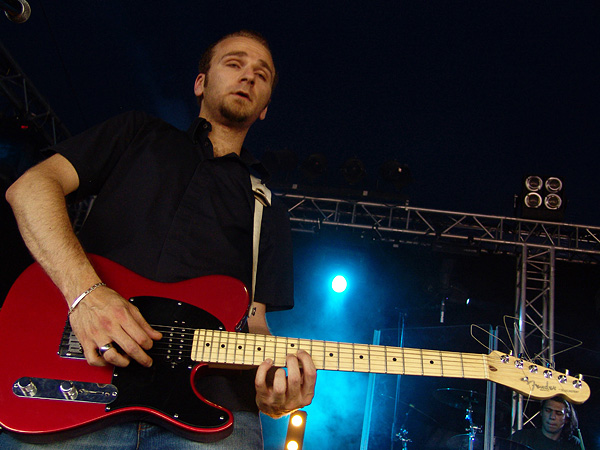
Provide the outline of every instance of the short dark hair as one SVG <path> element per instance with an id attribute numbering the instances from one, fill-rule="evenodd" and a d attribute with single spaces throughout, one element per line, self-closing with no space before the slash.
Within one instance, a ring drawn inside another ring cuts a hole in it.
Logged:
<path id="1" fill-rule="evenodd" d="M 218 44 L 227 39 L 235 37 L 244 37 L 255 40 L 267 49 L 272 57 L 272 52 L 268 42 L 265 37 L 256 31 L 248 30 L 239 30 L 241 31 L 234 32 L 224 36 L 209 46 L 204 52 L 199 62 L 198 69 L 199 73 L 207 74 L 210 68 L 215 48 Z M 274 66 L 275 73 L 273 74 L 272 87 L 273 91 L 278 80 L 278 75 Z"/>
<path id="2" fill-rule="evenodd" d="M 576 433 L 576 431 L 578 428 L 578 420 L 577 415 L 574 408 L 570 402 L 563 398 L 557 396 L 542 401 L 541 407 L 542 411 L 548 401 L 553 401 L 561 403 L 564 405 L 566 419 L 565 421 L 565 425 L 561 433 L 560 438 L 566 440 Z"/>

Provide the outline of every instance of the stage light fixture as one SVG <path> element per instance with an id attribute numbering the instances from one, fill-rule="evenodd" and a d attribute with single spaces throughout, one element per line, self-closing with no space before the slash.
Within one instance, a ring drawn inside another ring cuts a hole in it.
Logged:
<path id="1" fill-rule="evenodd" d="M 288 181 L 292 174 L 296 169 L 298 164 L 297 155 L 292 151 L 287 149 L 279 150 L 278 151 L 268 150 L 264 153 L 261 160 L 275 181 Z"/>
<path id="2" fill-rule="evenodd" d="M 380 167 L 380 176 L 384 183 L 393 185 L 398 191 L 402 190 L 405 187 L 412 181 L 412 177 L 410 169 L 406 164 L 402 164 L 395 160 L 388 160 Z"/>
<path id="3" fill-rule="evenodd" d="M 349 185 L 354 185 L 358 183 L 364 179 L 366 175 L 366 170 L 364 165 L 362 161 L 356 157 L 352 157 L 345 161 L 341 168 L 341 172 L 344 179 Z"/>
<path id="4" fill-rule="evenodd" d="M 535 209 L 540 207 L 541 206 L 543 201 L 541 196 L 536 192 L 530 192 L 526 194 L 524 201 L 525 207 Z"/>
<path id="5" fill-rule="evenodd" d="M 306 425 L 307 413 L 301 410 L 298 410 L 290 415 L 284 449 L 287 450 L 302 450 Z"/>
<path id="6" fill-rule="evenodd" d="M 550 210 L 558 210 L 562 205 L 562 200 L 560 196 L 556 194 L 548 194 L 544 199 L 544 205 Z"/>
<path id="7" fill-rule="evenodd" d="M 315 153 L 310 155 L 305 161 L 303 161 L 300 168 L 303 175 L 310 181 L 314 181 L 324 176 L 327 170 L 328 163 L 325 155 L 319 153 Z"/>
<path id="8" fill-rule="evenodd" d="M 524 179 L 521 196 L 520 208 L 522 217 L 526 219 L 550 221 L 562 221 L 564 218 L 564 211 L 566 204 L 563 193 L 564 189 L 564 184 L 561 178 L 553 176 L 548 176 L 528 175 Z"/>
<path id="9" fill-rule="evenodd" d="M 557 193 L 561 191 L 563 186 L 562 182 L 559 178 L 555 177 L 551 177 L 546 180 L 544 184 L 546 188 L 547 191 L 551 193 Z"/>
<path id="10" fill-rule="evenodd" d="M 542 179 L 538 176 L 528 176 L 525 181 L 525 185 L 528 190 L 532 192 L 536 192 L 540 191 L 543 185 Z"/>
<path id="11" fill-rule="evenodd" d="M 332 282 L 332 289 L 337 293 L 341 293 L 345 291 L 347 287 L 347 281 L 344 276 L 340 275 L 336 275 L 338 276 L 335 276 Z"/>

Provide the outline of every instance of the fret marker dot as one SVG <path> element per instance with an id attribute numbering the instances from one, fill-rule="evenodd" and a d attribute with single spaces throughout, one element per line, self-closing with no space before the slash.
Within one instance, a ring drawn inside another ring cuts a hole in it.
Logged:
<path id="1" fill-rule="evenodd" d="M 332 357 L 333 357 L 333 353 L 329 353 L 329 356 Z"/>
<path id="2" fill-rule="evenodd" d="M 206 343 L 206 347 L 210 347 L 210 343 Z"/>
<path id="3" fill-rule="evenodd" d="M 359 358 L 362 359 L 363 359 L 363 355 L 360 355 Z"/>
<path id="4" fill-rule="evenodd" d="M 292 347 L 294 347 L 296 345 L 292 343 L 292 344 L 289 345 Z"/>
<path id="5" fill-rule="evenodd" d="M 225 344 L 221 344 L 221 348 L 225 348 Z"/>
<path id="6" fill-rule="evenodd" d="M 393 361 L 396 362 L 397 360 L 397 358 L 393 358 Z"/>
<path id="7" fill-rule="evenodd" d="M 244 348 L 240 345 L 238 347 L 238 349 L 242 350 L 240 349 Z"/>
<path id="8" fill-rule="evenodd" d="M 260 351 L 262 350 L 261 347 L 258 347 L 257 350 Z"/>
<path id="9" fill-rule="evenodd" d="M 435 361 L 430 360 L 430 364 L 432 364 L 433 366 L 434 362 Z"/>

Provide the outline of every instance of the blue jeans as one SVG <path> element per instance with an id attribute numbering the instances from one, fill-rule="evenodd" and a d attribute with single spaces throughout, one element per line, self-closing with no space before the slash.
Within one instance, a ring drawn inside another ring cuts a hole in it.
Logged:
<path id="1" fill-rule="evenodd" d="M 234 430 L 231 435 L 221 441 L 210 443 L 202 443 L 191 441 L 176 435 L 159 426 L 143 422 L 132 422 L 116 425 L 78 437 L 51 444 L 28 444 L 15 439 L 10 435 L 4 432 L 0 432 L 0 450 L 36 450 L 49 449 L 72 450 L 222 450 L 263 450 L 262 428 L 259 415 L 255 413 L 245 412 L 234 412 Z"/>

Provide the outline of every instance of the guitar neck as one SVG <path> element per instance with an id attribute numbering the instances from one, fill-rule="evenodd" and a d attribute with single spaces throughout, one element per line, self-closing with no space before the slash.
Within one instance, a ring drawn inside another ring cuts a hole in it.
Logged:
<path id="1" fill-rule="evenodd" d="M 279 337 L 274 336 L 201 329 L 195 332 L 191 356 L 194 361 L 207 363 L 248 366 L 258 366 L 267 358 L 273 359 L 275 366 L 282 367 L 286 366 L 286 356 L 299 350 L 304 350 L 310 354 L 317 369 L 322 370 L 442 377 L 477 379 L 489 379 L 487 355 L 361 344 Z"/>

